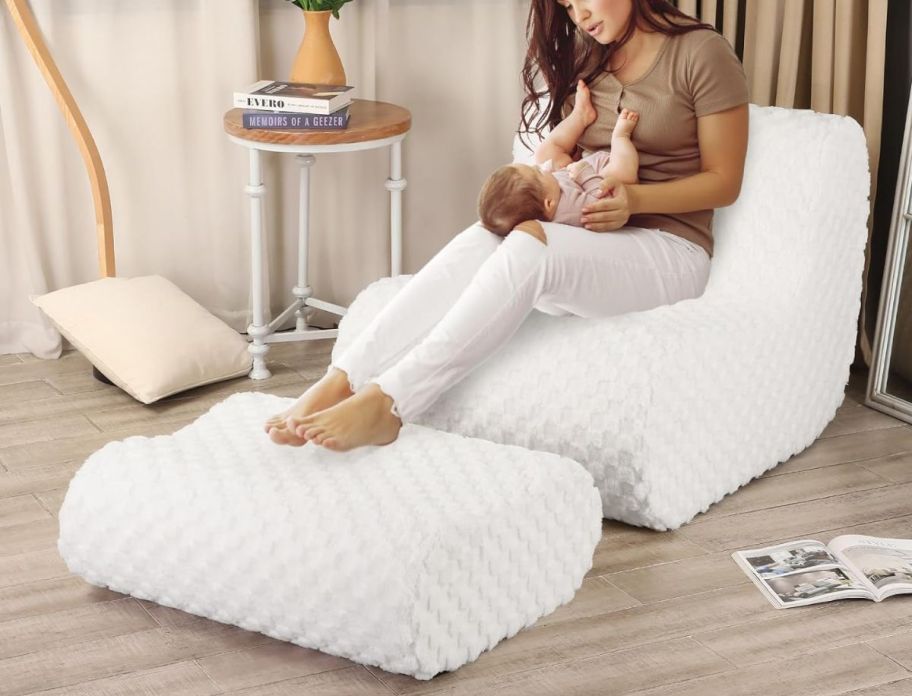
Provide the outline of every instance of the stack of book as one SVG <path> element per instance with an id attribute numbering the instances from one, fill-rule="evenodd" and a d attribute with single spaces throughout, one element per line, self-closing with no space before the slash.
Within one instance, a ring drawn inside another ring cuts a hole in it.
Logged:
<path id="1" fill-rule="evenodd" d="M 332 85 L 261 80 L 234 94 L 234 107 L 244 108 L 242 127 L 249 129 L 303 130 L 339 130 L 347 128 L 353 87 L 346 85 Z"/>

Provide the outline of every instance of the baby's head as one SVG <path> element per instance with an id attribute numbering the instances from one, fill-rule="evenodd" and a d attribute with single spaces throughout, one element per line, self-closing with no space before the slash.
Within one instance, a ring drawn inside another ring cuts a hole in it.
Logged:
<path id="1" fill-rule="evenodd" d="M 561 193 L 560 185 L 546 164 L 542 167 L 523 164 L 512 164 L 501 167 L 494 172 L 483 185 L 478 200 L 478 211 L 481 222 L 488 230 L 504 237 L 518 224 L 527 220 L 550 220 L 554 218 Z"/>

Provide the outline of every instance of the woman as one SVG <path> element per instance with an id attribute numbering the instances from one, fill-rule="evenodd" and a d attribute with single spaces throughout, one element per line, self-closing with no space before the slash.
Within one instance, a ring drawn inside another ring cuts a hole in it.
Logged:
<path id="1" fill-rule="evenodd" d="M 640 113 L 633 141 L 640 156 L 639 185 L 625 185 L 609 177 L 602 182 L 600 200 L 585 210 L 584 227 L 545 228 L 537 221 L 522 222 L 504 239 L 477 223 L 457 235 L 410 280 L 317 381 L 287 411 L 270 419 L 264 427 L 276 444 L 302 445 L 308 441 L 336 450 L 394 442 L 403 422 L 412 420 L 512 336 L 533 308 L 552 314 L 601 317 L 650 308 L 701 295 L 707 283 L 712 252 L 711 218 L 714 208 L 730 205 L 739 195 L 747 146 L 748 90 L 742 66 L 728 42 L 709 25 L 698 23 L 663 0 L 533 0 L 527 26 L 530 42 L 523 73 L 527 93 L 522 107 L 525 130 L 541 96 L 550 95 L 552 104 L 531 130 L 554 127 L 570 109 L 578 78 L 586 80 L 598 117 L 578 142 L 584 153 L 606 148 L 622 106 Z M 542 75 L 548 90 L 536 91 L 534 79 Z"/>

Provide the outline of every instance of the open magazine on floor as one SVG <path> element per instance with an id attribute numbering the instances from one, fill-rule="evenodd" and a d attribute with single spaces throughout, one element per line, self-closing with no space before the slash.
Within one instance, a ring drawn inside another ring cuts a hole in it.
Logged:
<path id="1" fill-rule="evenodd" d="M 798 540 L 763 548 L 733 552 L 732 557 L 776 608 L 786 608 L 848 598 L 860 598 L 880 601 L 895 594 L 912 593 L 912 539 L 902 539 L 855 535 L 842 535 L 834 538 L 827 544 L 814 540 Z"/>

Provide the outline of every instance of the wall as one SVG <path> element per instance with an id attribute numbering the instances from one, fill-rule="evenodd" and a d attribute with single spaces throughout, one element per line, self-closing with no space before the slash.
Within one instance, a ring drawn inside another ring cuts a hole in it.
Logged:
<path id="1" fill-rule="evenodd" d="M 403 173 L 408 182 L 403 201 L 403 273 L 414 273 L 453 236 L 477 219 L 477 194 L 486 176 L 498 166 L 510 161 L 513 133 L 519 121 L 522 92 L 520 73 L 525 51 L 524 29 L 529 0 L 475 0 L 467 2 L 436 0 L 391 0 L 387 19 L 368 10 L 378 4 L 369 0 L 353 13 L 357 1 L 342 8 L 340 21 L 331 20 L 331 30 L 350 82 L 364 98 L 376 97 L 406 107 L 412 112 L 412 129 L 403 146 Z M 320 155 L 312 171 L 311 284 L 319 298 L 346 305 L 370 282 L 389 273 L 389 196 L 383 185 L 389 173 L 388 149 L 356 153 Z M 270 280 L 273 314 L 282 310 L 296 277 L 297 165 L 292 156 L 268 155 L 265 166 L 269 188 L 268 217 L 273 276 Z M 265 0 L 260 3 L 260 78 L 285 80 L 303 32 L 301 12 L 284 0 Z M 237 172 L 239 196 L 246 171 Z M 388 31 L 388 46 L 382 43 Z"/>

